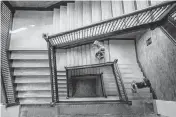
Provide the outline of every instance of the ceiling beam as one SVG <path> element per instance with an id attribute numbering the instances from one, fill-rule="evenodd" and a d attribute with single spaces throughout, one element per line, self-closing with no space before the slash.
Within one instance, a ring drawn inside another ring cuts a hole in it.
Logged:
<path id="1" fill-rule="evenodd" d="M 62 1 L 62 0 L 52 5 L 47 7 L 48 8 L 53 8 L 51 9 L 56 8 L 60 8 L 61 5 L 66 6 L 68 2 L 69 3 L 74 3 L 74 0 L 66 1 Z"/>
<path id="2" fill-rule="evenodd" d="M 10 10 L 12 13 L 12 15 L 15 11 L 14 7 L 8 2 L 10 1 L 2 1 Z"/>

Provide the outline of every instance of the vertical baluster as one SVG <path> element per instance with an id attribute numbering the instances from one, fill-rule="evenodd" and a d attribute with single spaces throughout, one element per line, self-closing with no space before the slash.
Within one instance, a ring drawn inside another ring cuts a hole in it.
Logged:
<path id="1" fill-rule="evenodd" d="M 80 29 L 79 34 L 79 38 L 82 39 L 81 34 L 82 29 L 81 31 Z"/>
<path id="2" fill-rule="evenodd" d="M 130 26 L 131 21 L 132 23 L 132 19 L 133 17 L 132 16 L 128 16 L 125 21 L 127 22 L 125 22 L 126 24 L 126 28 L 129 28 Z"/>
<path id="3" fill-rule="evenodd" d="M 149 23 L 146 21 L 151 21 L 149 22 L 153 21 L 151 20 L 150 11 L 146 12 L 145 18 L 143 20 L 144 23 Z M 147 19 L 148 19 L 149 20 L 147 20 Z"/>
<path id="4" fill-rule="evenodd" d="M 102 29 L 103 31 L 104 22 L 103 25 L 102 23 L 99 31 L 99 34 L 102 34 Z"/>
<path id="5" fill-rule="evenodd" d="M 137 23 L 136 16 L 137 15 L 135 15 L 131 16 L 131 17 L 130 21 L 131 20 L 128 25 L 130 28 L 136 21 Z"/>
<path id="6" fill-rule="evenodd" d="M 88 28 L 88 36 L 91 37 L 90 28 Z"/>
<path id="7" fill-rule="evenodd" d="M 108 25 L 107 21 L 106 24 L 105 22 L 102 30 L 102 34 L 106 33 L 105 32 L 106 26 Z"/>
<path id="8" fill-rule="evenodd" d="M 164 12 L 168 7 L 169 6 L 165 7 L 160 8 L 163 10 L 160 12 L 159 13 L 156 17 L 156 20 L 159 20 L 159 18 Z"/>
<path id="9" fill-rule="evenodd" d="M 97 35 L 100 35 L 101 23 L 98 28 Z"/>
<path id="10" fill-rule="evenodd" d="M 93 27 L 90 28 L 90 34 L 92 38 L 93 35 Z"/>
<path id="11" fill-rule="evenodd" d="M 85 29 L 83 29 L 82 34 L 83 34 L 83 38 L 85 38 Z"/>
<path id="12" fill-rule="evenodd" d="M 58 44 L 56 40 L 56 36 L 55 38 L 53 38 L 54 43 L 57 45 Z"/>
<path id="13" fill-rule="evenodd" d="M 56 45 L 58 45 L 59 44 L 58 37 L 56 37 L 55 40 L 56 41 Z"/>
<path id="14" fill-rule="evenodd" d="M 72 41 L 74 41 L 74 31 L 73 33 L 72 31 L 71 36 Z"/>
<path id="15" fill-rule="evenodd" d="M 76 37 L 75 35 L 77 41 L 78 39 L 78 31 L 76 31 L 75 33 Z"/>
<path id="16" fill-rule="evenodd" d="M 111 28 L 112 28 L 114 22 L 112 21 L 111 20 L 110 25 L 107 31 L 109 33 Z"/>
<path id="17" fill-rule="evenodd" d="M 69 42 L 71 42 L 71 33 L 69 33 Z"/>
<path id="18" fill-rule="evenodd" d="M 117 20 L 114 20 L 110 29 L 109 32 L 112 32 L 117 22 Z"/>
<path id="19" fill-rule="evenodd" d="M 120 31 L 122 28 L 123 30 L 124 24 L 124 18 L 121 18 L 119 26 Z"/>
<path id="20" fill-rule="evenodd" d="M 63 43 L 63 36 L 60 36 L 61 40 L 61 43 Z"/>
<path id="21" fill-rule="evenodd" d="M 131 26 L 137 26 L 139 23 L 138 15 L 137 13 L 134 17 L 134 20 L 131 24 Z"/>
<path id="22" fill-rule="evenodd" d="M 147 11 L 147 13 L 146 11 L 141 19 L 141 23 L 144 24 L 145 22 L 144 21 L 146 18 L 148 14 L 149 16 L 148 12 L 150 11 Z"/>

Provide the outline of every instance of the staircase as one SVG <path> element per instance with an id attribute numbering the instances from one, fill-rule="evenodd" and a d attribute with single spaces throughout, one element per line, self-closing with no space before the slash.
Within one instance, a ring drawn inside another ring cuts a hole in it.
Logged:
<path id="1" fill-rule="evenodd" d="M 11 61 L 11 65 L 14 72 L 13 73 L 14 82 L 16 86 L 17 97 L 21 105 L 22 104 L 49 104 L 51 101 L 51 95 L 50 76 L 48 60 L 48 55 L 47 51 L 43 50 L 12 50 L 10 59 Z"/>
<path id="2" fill-rule="evenodd" d="M 12 64 L 13 76 L 16 87 L 17 96 L 20 104 L 48 104 L 52 101 L 51 94 L 50 72 L 49 65 L 48 55 L 48 51 L 44 50 L 26 50 L 24 49 L 20 50 L 16 50 L 14 45 L 10 50 L 11 54 L 10 60 Z M 124 112 L 128 117 L 133 113 L 134 116 L 141 116 L 136 114 L 139 113 L 143 116 L 146 110 L 144 109 L 148 109 L 148 114 L 153 113 L 153 108 L 151 109 L 144 105 L 148 105 L 152 107 L 152 97 L 149 88 L 140 89 L 135 94 L 131 92 L 131 83 L 133 80 L 138 81 L 142 81 L 142 78 L 144 78 L 143 74 L 136 60 L 136 54 L 134 54 L 135 61 L 132 61 L 127 63 L 119 62 L 118 65 L 127 93 L 128 98 L 132 101 L 132 107 L 123 104 L 115 103 L 114 104 L 110 103 L 99 105 L 98 103 L 86 105 L 81 104 L 77 103 L 76 105 L 65 105 L 64 103 L 56 106 L 57 110 L 57 114 L 61 116 L 68 116 L 72 117 L 73 115 L 82 116 L 109 116 L 122 116 Z M 132 2 L 106 1 L 76 1 L 73 3 L 67 3 L 67 6 L 60 6 L 60 8 L 55 8 L 53 11 L 53 34 L 66 31 L 84 26 L 107 19 L 119 16 L 126 13 L 132 12 L 138 9 L 149 6 L 147 2 L 143 3 L 137 3 L 137 8 L 136 8 Z M 119 59 L 118 56 L 114 58 L 111 56 L 118 53 L 113 53 L 110 40 L 100 41 L 105 46 L 106 50 L 105 59 L 98 61 L 95 57 L 95 50 L 93 49 L 91 44 L 85 44 L 83 45 L 65 49 L 57 49 L 56 56 L 57 71 L 58 91 L 59 99 L 60 101 L 64 100 L 65 102 L 67 95 L 67 86 L 65 66 L 77 66 L 94 64 L 103 63 L 111 61 L 115 59 Z M 105 68 L 103 71 L 103 75 L 106 92 L 109 97 L 114 96 L 118 97 L 117 89 L 111 68 Z M 86 109 L 94 111 L 91 112 L 86 112 Z M 127 51 L 126 55 L 132 53 Z M 135 53 L 135 49 L 132 49 L 132 52 Z M 125 8 L 121 8 L 123 3 Z M 146 104 L 146 100 L 150 102 Z M 129 7 L 127 9 L 127 3 Z M 137 112 L 134 114 L 135 110 Z"/>

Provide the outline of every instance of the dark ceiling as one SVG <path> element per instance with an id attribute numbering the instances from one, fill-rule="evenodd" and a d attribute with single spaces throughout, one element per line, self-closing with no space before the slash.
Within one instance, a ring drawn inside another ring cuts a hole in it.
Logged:
<path id="1" fill-rule="evenodd" d="M 62 5 L 66 6 L 67 4 L 67 3 L 71 2 L 75 2 L 73 0 L 67 1 L 62 0 L 52 1 L 21 1 L 17 0 L 19 1 L 8 1 L 14 9 L 19 10 L 28 10 L 32 9 L 30 10 L 35 9 L 49 9 L 58 8 Z"/>

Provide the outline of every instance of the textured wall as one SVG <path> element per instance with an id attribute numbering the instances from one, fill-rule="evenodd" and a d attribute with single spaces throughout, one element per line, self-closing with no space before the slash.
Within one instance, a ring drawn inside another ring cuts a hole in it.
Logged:
<path id="1" fill-rule="evenodd" d="M 176 47 L 160 29 L 161 28 L 156 28 L 155 30 L 146 32 L 140 39 L 137 39 L 137 51 L 139 60 L 148 79 L 149 78 L 151 81 L 152 85 L 156 92 L 158 99 L 167 100 L 176 100 Z M 146 44 L 146 40 L 150 38 L 151 37 L 152 42 L 151 44 L 147 46 Z"/>
<path id="2" fill-rule="evenodd" d="M 46 41 L 42 38 L 42 34 L 44 33 L 48 33 L 50 34 L 52 30 L 53 11 L 27 11 L 17 10 L 14 15 L 12 31 L 11 37 L 10 48 L 12 50 L 33 50 L 45 50 L 47 49 L 47 45 Z"/>

